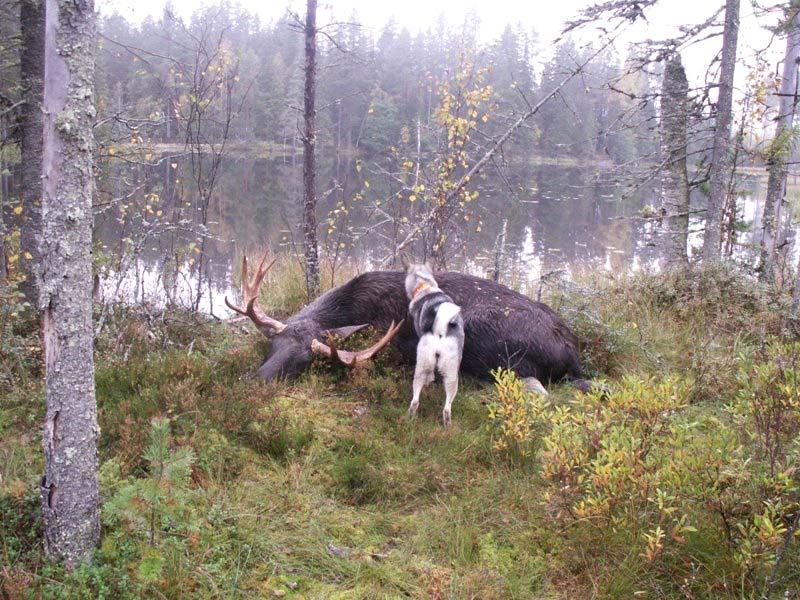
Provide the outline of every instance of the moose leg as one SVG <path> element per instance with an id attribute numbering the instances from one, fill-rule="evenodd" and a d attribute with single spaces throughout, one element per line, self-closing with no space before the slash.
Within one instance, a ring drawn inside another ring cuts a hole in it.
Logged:
<path id="1" fill-rule="evenodd" d="M 458 369 L 453 373 L 443 374 L 443 383 L 446 394 L 446 398 L 443 413 L 443 422 L 445 426 L 449 426 L 451 423 L 451 409 L 452 403 L 457 393 L 458 387 Z"/>
<path id="2" fill-rule="evenodd" d="M 539 380 L 535 377 L 527 377 L 523 379 L 523 383 L 527 391 L 544 395 L 548 395 L 547 391 Z"/>

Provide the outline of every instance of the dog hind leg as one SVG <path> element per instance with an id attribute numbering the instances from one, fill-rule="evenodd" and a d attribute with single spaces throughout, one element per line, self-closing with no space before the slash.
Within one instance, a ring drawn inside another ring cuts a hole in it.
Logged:
<path id="1" fill-rule="evenodd" d="M 444 373 L 442 376 L 446 395 L 445 404 L 443 412 L 443 422 L 445 426 L 449 426 L 451 423 L 451 411 L 452 403 L 457 393 L 458 387 L 458 370 L 457 367 L 454 373 Z"/>
<path id="2" fill-rule="evenodd" d="M 415 371 L 413 383 L 413 395 L 411 403 L 408 410 L 408 416 L 412 417 L 416 416 L 419 404 L 420 395 L 424 387 L 434 379 L 434 373 L 423 365 L 418 365 Z"/>

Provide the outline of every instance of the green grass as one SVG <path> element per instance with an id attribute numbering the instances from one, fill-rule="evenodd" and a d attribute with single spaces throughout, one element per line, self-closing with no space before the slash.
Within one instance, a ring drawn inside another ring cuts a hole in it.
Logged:
<path id="1" fill-rule="evenodd" d="M 688 540 L 681 556 L 656 568 L 644 562 L 629 530 L 607 530 L 600 539 L 580 522 L 566 525 L 556 517 L 538 459 L 513 464 L 492 449 L 486 404 L 494 398 L 493 386 L 465 378 L 453 408 L 453 427 L 441 427 L 442 388 L 429 385 L 415 421 L 405 417 L 413 374 L 392 350 L 371 369 L 351 376 L 320 361 L 295 383 L 267 384 L 248 378 L 266 349 L 264 339 L 238 329 L 177 314 L 166 320 L 144 320 L 133 311 L 120 311 L 97 343 L 97 396 L 101 429 L 102 490 L 105 501 L 103 537 L 94 564 L 69 575 L 44 560 L 41 552 L 36 486 L 42 467 L 39 432 L 43 412 L 40 377 L 17 377 L 0 399 L 0 589 L 6 598 L 162 597 L 267 598 L 527 598 L 756 597 L 751 588 L 732 578 L 731 553 L 720 545 L 718 526 L 712 522 Z M 766 334 L 789 338 L 791 324 L 781 317 L 784 300 L 721 272 L 699 276 L 649 277 L 590 283 L 601 294 L 594 298 L 556 294 L 549 299 L 572 323 L 580 336 L 590 372 L 615 383 L 624 375 L 658 376 L 679 373 L 692 380 L 692 410 L 701 415 L 715 415 L 737 390 L 732 364 L 734 348 L 757 348 Z M 146 456 L 151 419 L 169 417 L 172 449 L 192 449 L 194 459 L 188 480 L 169 487 L 169 501 L 160 509 L 156 541 L 152 545 L 135 501 L 126 505 L 121 491 L 150 477 Z M 551 387 L 553 404 L 567 404 L 577 397 L 569 385 Z M 699 580 L 685 584 L 687 555 Z M 295 288 L 284 295 L 296 302 Z"/>

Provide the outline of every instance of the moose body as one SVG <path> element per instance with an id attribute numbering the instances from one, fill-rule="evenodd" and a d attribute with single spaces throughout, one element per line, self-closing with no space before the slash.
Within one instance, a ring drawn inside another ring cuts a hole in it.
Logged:
<path id="1" fill-rule="evenodd" d="M 491 370 L 500 367 L 512 369 L 521 378 L 535 378 L 544 382 L 574 379 L 581 388 L 588 383 L 580 379 L 580 365 L 576 337 L 560 317 L 548 307 L 493 281 L 455 272 L 442 272 L 434 274 L 441 289 L 461 307 L 465 336 L 461 371 L 479 378 L 489 378 Z M 266 380 L 297 375 L 311 365 L 312 347 L 329 355 L 345 356 L 345 363 L 354 364 L 375 350 L 381 343 L 366 353 L 344 353 L 319 342 L 331 333 L 345 336 L 366 325 L 389 331 L 382 341 L 384 346 L 390 338 L 407 362 L 414 364 L 418 339 L 408 315 L 408 303 L 404 287 L 405 273 L 398 271 L 378 271 L 365 273 L 336 288 L 330 290 L 289 318 L 283 323 L 265 316 L 257 306 L 257 290 L 266 271 L 263 260 L 253 282 L 247 282 L 246 260 L 243 272 L 243 285 L 246 309 L 229 304 L 231 308 L 249 316 L 272 341 L 266 360 L 258 370 L 258 375 Z M 398 328 L 392 325 L 402 322 Z"/>

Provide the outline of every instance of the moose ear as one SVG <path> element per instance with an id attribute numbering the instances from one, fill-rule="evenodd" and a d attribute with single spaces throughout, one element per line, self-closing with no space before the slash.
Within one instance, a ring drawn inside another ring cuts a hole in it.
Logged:
<path id="1" fill-rule="evenodd" d="M 337 328 L 329 329 L 324 332 L 323 331 L 323 335 L 331 334 L 342 339 L 345 339 L 351 335 L 369 326 L 369 324 L 362 324 L 360 325 L 348 326 Z"/>

